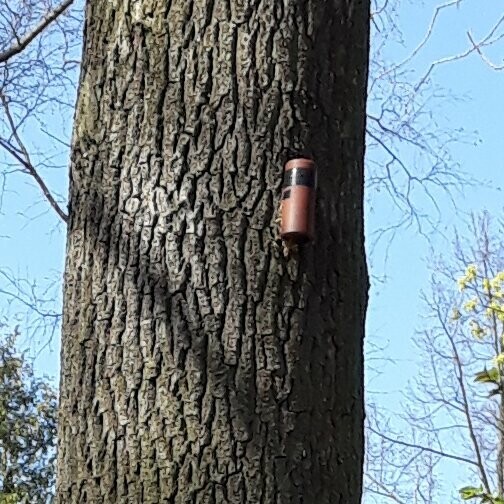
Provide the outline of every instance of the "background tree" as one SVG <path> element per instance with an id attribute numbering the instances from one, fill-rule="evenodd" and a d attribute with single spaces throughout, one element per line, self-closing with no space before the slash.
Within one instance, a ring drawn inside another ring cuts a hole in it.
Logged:
<path id="1" fill-rule="evenodd" d="M 428 315 L 425 328 L 417 335 L 417 345 L 425 363 L 405 395 L 405 411 L 403 419 L 410 427 L 398 433 L 396 423 L 391 425 L 384 414 L 370 415 L 368 466 L 368 487 L 371 493 L 388 495 L 398 502 L 437 502 L 443 475 L 454 470 L 467 484 L 453 489 L 451 502 L 473 499 L 478 502 L 502 504 L 504 494 L 504 426 L 503 365 L 504 312 L 503 308 L 504 270 L 504 247 L 501 239 L 502 225 L 485 214 L 472 220 L 468 231 L 456 235 L 453 259 L 441 258 L 435 264 L 432 279 L 432 291 L 424 295 Z"/>
<path id="2" fill-rule="evenodd" d="M 57 401 L 56 391 L 48 384 L 47 380 L 38 378 L 34 374 L 31 362 L 27 360 L 25 355 L 16 349 L 16 342 L 18 335 L 17 330 L 0 341 L 0 504 L 42 503 L 50 502 L 54 496 L 54 490 Z"/>

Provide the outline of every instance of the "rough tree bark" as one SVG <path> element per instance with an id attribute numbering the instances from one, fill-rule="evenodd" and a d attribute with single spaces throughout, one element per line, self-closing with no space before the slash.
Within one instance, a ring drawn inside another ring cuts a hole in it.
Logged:
<path id="1" fill-rule="evenodd" d="M 362 346 L 368 282 L 363 243 L 363 165 L 369 5 L 368 0 L 87 0 L 85 46 L 72 149 L 69 222 L 64 297 L 57 495 L 59 503 L 254 503 L 359 504 L 363 451 L 363 371 Z M 303 248 L 297 257 L 283 258 L 275 219 L 284 163 L 291 154 L 313 154 L 319 168 L 316 243 Z"/>

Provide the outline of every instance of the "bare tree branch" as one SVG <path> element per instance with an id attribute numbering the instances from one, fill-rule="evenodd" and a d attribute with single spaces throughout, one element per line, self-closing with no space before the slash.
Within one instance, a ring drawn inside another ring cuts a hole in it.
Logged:
<path id="1" fill-rule="evenodd" d="M 492 62 L 484 53 L 481 47 L 481 44 L 476 42 L 475 41 L 471 33 L 467 31 L 467 35 L 471 43 L 473 48 L 487 65 L 493 69 L 499 71 L 504 70 L 504 64 L 500 65 L 498 65 Z"/>
<path id="2" fill-rule="evenodd" d="M 438 306 L 438 316 L 442 326 L 451 344 L 454 358 L 458 373 L 457 378 L 463 398 L 464 413 L 466 418 L 469 434 L 477 460 L 477 464 L 485 490 L 489 495 L 491 492 L 490 483 L 487 475 L 481 452 L 481 448 L 476 435 L 470 408 L 469 398 L 467 392 L 465 382 L 464 369 L 461 360 L 459 350 L 452 335 L 446 326 L 445 320 Z"/>
<path id="3" fill-rule="evenodd" d="M 20 53 L 41 33 L 65 11 L 72 4 L 74 0 L 66 0 L 44 16 L 42 20 L 27 34 L 16 41 L 18 42 L 6 50 L 0 53 L 0 63 L 4 63 L 14 56 Z"/>
<path id="4" fill-rule="evenodd" d="M 376 494 L 387 498 L 399 504 L 406 504 L 406 502 L 402 500 L 398 497 L 386 487 L 386 485 L 369 475 L 367 475 L 367 478 L 380 489 L 382 490 L 381 492 L 369 487 L 366 488 L 371 492 Z"/>
<path id="5" fill-rule="evenodd" d="M 52 194 L 44 181 L 31 161 L 30 156 L 18 133 L 18 129 L 11 114 L 8 100 L 4 94 L 0 91 L 0 100 L 3 106 L 11 129 L 11 133 L 17 144 L 17 148 L 0 139 L 0 145 L 10 153 L 26 170 L 28 174 L 32 176 L 40 188 L 44 196 L 61 219 L 66 223 L 68 220 L 68 216 L 63 210 Z"/>
<path id="6" fill-rule="evenodd" d="M 475 52 L 478 52 L 482 56 L 481 48 L 495 43 L 504 38 L 504 33 L 497 36 L 495 35 L 500 26 L 504 23 L 504 14 L 494 25 L 483 39 L 476 43 L 468 33 L 471 43 L 471 47 L 460 53 L 442 58 L 432 62 L 427 71 L 415 86 L 415 91 L 418 91 L 422 85 L 426 82 L 433 70 L 438 66 L 447 63 L 463 59 Z"/>
<path id="7" fill-rule="evenodd" d="M 383 433 L 378 431 L 371 427 L 368 427 L 370 431 L 389 442 L 395 444 L 411 448 L 418 450 L 422 452 L 428 452 L 439 456 L 466 463 L 471 465 L 478 466 L 478 462 L 465 457 L 449 453 L 426 446 L 424 446 L 392 438 Z"/>
<path id="8" fill-rule="evenodd" d="M 434 33 L 434 29 L 438 19 L 442 11 L 454 6 L 459 7 L 462 0 L 451 0 L 436 7 L 433 16 L 424 36 L 424 37 L 414 50 L 403 60 L 387 69 L 387 70 L 377 78 L 381 78 L 388 74 L 395 72 L 410 62 L 411 62 L 426 45 Z"/>

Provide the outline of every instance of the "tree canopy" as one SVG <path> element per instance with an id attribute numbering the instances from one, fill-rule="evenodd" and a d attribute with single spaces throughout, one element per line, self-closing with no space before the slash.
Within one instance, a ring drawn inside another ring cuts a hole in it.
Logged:
<path id="1" fill-rule="evenodd" d="M 42 503 L 50 502 L 53 496 L 54 482 L 57 396 L 55 389 L 44 379 L 36 376 L 32 364 L 24 353 L 17 350 L 16 345 L 18 329 L 0 340 L 0 504 Z"/>

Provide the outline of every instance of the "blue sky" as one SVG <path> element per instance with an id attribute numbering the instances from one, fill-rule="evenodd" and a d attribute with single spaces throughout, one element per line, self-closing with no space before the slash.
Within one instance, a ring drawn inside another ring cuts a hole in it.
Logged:
<path id="1" fill-rule="evenodd" d="M 461 169 L 482 182 L 457 195 L 457 209 L 440 193 L 437 202 L 442 212 L 436 232 L 422 237 L 415 227 L 402 229 L 388 248 L 384 242 L 375 249 L 369 260 L 373 277 L 367 324 L 367 341 L 386 346 L 386 355 L 396 362 L 380 364 L 380 376 L 370 373 L 369 389 L 387 392 L 380 399 L 392 414 L 401 410 L 402 393 L 407 381 L 413 377 L 419 364 L 414 343 L 415 330 L 422 328 L 424 311 L 419 293 L 428 287 L 430 249 L 450 253 L 450 235 L 454 227 L 463 227 L 469 213 L 486 209 L 496 215 L 502 212 L 502 192 L 499 186 L 504 186 L 504 145 L 502 141 L 504 109 L 504 72 L 493 71 L 475 54 L 467 58 L 437 67 L 431 76 L 433 81 L 452 95 L 463 99 L 437 102 L 434 114 L 440 128 L 453 129 L 463 126 L 465 132 L 475 132 L 471 141 L 452 144 L 451 153 Z M 58 279 L 63 268 L 65 242 L 64 229 L 42 200 L 38 190 L 27 176 L 13 174 L 8 177 L 0 217 L 0 268 L 37 281 L 38 286 L 55 284 L 48 295 L 61 297 Z M 412 77 L 423 74 L 433 60 L 459 53 L 468 47 L 467 31 L 471 30 L 476 39 L 481 38 L 502 14 L 504 4 L 498 0 L 464 0 L 459 7 L 443 13 L 429 42 L 411 63 Z M 437 2 L 432 1 L 416 2 L 405 0 L 399 3 L 398 20 L 403 36 L 402 42 L 388 45 L 386 55 L 394 62 L 407 56 L 423 37 Z M 374 230 L 392 224 L 396 217 L 389 200 L 381 195 L 368 194 L 366 221 L 368 245 L 372 243 Z M 59 346 L 57 333 L 50 344 L 35 361 L 39 371 L 58 377 Z M 36 123 L 23 132 L 29 146 L 61 152 L 61 148 L 40 132 Z M 66 138 L 70 136 L 72 117 L 49 112 L 44 119 L 51 129 Z M 44 175 L 52 188 L 63 195 L 67 190 L 67 167 L 45 171 Z M 9 305 L 5 296 L 0 296 L 0 313 L 12 319 L 20 312 L 19 305 Z M 504 43 L 488 50 L 496 62 L 503 61 Z M 59 155 L 58 163 L 66 166 L 67 153 Z M 413 160 L 413 154 L 405 148 L 404 158 Z M 447 479 L 456 476 L 453 468 L 446 473 Z M 28 319 L 21 317 L 19 321 L 22 330 Z M 43 342 L 43 337 L 36 333 L 35 338 Z"/>
<path id="2" fill-rule="evenodd" d="M 447 128 L 462 126 L 468 131 L 475 131 L 475 142 L 455 144 L 451 150 L 461 169 L 482 182 L 464 189 L 463 193 L 455 195 L 457 208 L 453 207 L 447 198 L 437 200 L 443 212 L 437 233 L 425 237 L 419 235 L 416 228 L 403 229 L 388 250 L 388 260 L 384 258 L 386 246 L 381 246 L 370 259 L 371 272 L 379 276 L 386 274 L 386 282 L 372 281 L 371 300 L 368 316 L 368 340 L 389 342 L 388 355 L 405 364 L 414 360 L 413 334 L 422 324 L 422 306 L 419 293 L 428 287 L 428 261 L 431 248 L 439 252 L 446 251 L 447 257 L 450 252 L 450 241 L 454 227 L 463 229 L 470 213 L 486 209 L 494 215 L 502 214 L 503 204 L 501 185 L 504 188 L 504 145 L 502 141 L 504 108 L 502 93 L 504 86 L 504 72 L 499 73 L 489 68 L 474 54 L 466 59 L 438 67 L 433 76 L 436 82 L 454 94 L 465 97 L 464 101 L 445 105 L 439 112 L 437 119 L 444 121 Z M 441 18 L 436 34 L 415 61 L 414 66 L 422 74 L 434 59 L 459 52 L 467 47 L 466 31 L 470 29 L 482 35 L 502 13 L 503 3 L 487 1 L 466 2 L 470 8 L 451 11 Z M 399 16 L 407 48 L 414 47 L 422 37 L 429 22 L 435 1 L 422 4 L 405 3 Z M 377 228 L 383 225 L 384 211 L 367 212 L 366 221 L 368 236 Z M 381 389 L 390 387 L 390 377 L 385 371 L 381 383 L 373 385 Z M 405 376 L 414 372 L 414 367 L 404 365 Z M 504 47 L 500 45 L 500 54 L 504 56 Z M 387 206 L 386 202 L 378 205 L 380 209 Z"/>
<path id="3" fill-rule="evenodd" d="M 371 297 L 367 322 L 367 344 L 377 344 L 386 349 L 381 355 L 395 361 L 369 364 L 379 368 L 380 374 L 369 372 L 368 391 L 380 391 L 376 399 L 388 411 L 391 418 L 403 411 L 405 387 L 408 381 L 414 378 L 421 364 L 415 344 L 415 331 L 424 328 L 426 311 L 420 299 L 420 292 L 429 290 L 429 261 L 432 249 L 450 259 L 452 231 L 456 227 L 463 232 L 470 212 L 479 212 L 485 209 L 494 215 L 502 215 L 504 176 L 504 144 L 502 140 L 504 109 L 502 94 L 504 87 L 504 73 L 492 70 L 475 54 L 465 59 L 438 66 L 431 77 L 435 83 L 462 99 L 446 103 L 435 110 L 435 120 L 448 129 L 462 127 L 465 131 L 460 135 L 474 133 L 472 142 L 462 142 L 452 145 L 451 152 L 461 169 L 481 182 L 465 189 L 462 194 L 456 195 L 456 208 L 443 196 L 437 201 L 442 211 L 437 231 L 427 237 L 420 236 L 416 228 L 403 229 L 392 243 L 385 260 L 386 246 L 381 246 L 370 258 L 371 272 L 377 276 L 386 275 L 386 282 L 372 280 Z M 504 3 L 487 0 L 467 2 L 442 14 L 430 42 L 411 63 L 415 75 L 423 74 L 433 60 L 463 52 L 468 46 L 467 30 L 471 30 L 476 39 L 482 38 L 502 14 Z M 399 14 L 400 26 L 404 36 L 404 48 L 399 44 L 389 47 L 391 59 L 400 60 L 414 48 L 423 37 L 437 2 L 402 2 Z M 474 481 L 456 463 L 444 463 L 438 473 L 444 481 L 443 501 L 447 501 L 453 490 Z M 370 239 L 373 230 L 384 225 L 391 213 L 387 201 L 373 202 L 368 207 L 366 218 L 367 234 Z M 492 47 L 488 53 L 496 63 L 503 61 L 504 49 L 503 44 Z"/>

